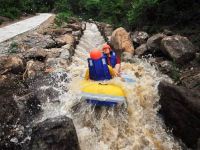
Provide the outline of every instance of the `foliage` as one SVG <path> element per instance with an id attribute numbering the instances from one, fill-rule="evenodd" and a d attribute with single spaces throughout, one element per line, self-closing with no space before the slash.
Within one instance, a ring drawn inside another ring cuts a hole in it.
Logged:
<path id="1" fill-rule="evenodd" d="M 46 12 L 50 12 L 52 11 L 58 13 L 64 12 L 68 14 L 74 14 L 82 17 L 86 19 L 91 18 L 98 21 L 103 21 L 111 24 L 115 26 L 123 26 L 133 30 L 136 28 L 141 28 L 145 27 L 149 31 L 153 31 L 158 30 L 160 26 L 168 26 L 172 27 L 177 26 L 179 27 L 188 25 L 189 24 L 194 24 L 194 26 L 198 26 L 200 23 L 200 0 L 14 0 L 1 0 L 0 11 L 1 16 L 8 17 L 13 19 L 18 17 L 24 13 Z M 58 23 L 61 18 L 65 19 L 67 15 L 63 14 L 58 16 Z"/>
<path id="2" fill-rule="evenodd" d="M 54 9 L 55 8 L 57 12 L 68 12 L 70 10 L 70 6 L 68 0 L 57 0 L 55 3 Z"/>
<path id="3" fill-rule="evenodd" d="M 9 47 L 8 52 L 11 53 L 17 53 L 18 49 L 18 43 L 16 42 L 12 42 Z"/>
<path id="4" fill-rule="evenodd" d="M 65 22 L 67 22 L 70 16 L 71 16 L 73 15 L 69 12 L 65 12 L 61 13 L 58 13 L 56 16 L 55 20 L 55 24 L 59 27 Z"/>
<path id="5" fill-rule="evenodd" d="M 130 24 L 133 23 L 131 24 L 137 23 L 137 22 L 141 17 L 145 17 L 142 15 L 145 13 L 150 13 L 152 8 L 156 7 L 156 4 L 157 6 L 159 0 L 134 0 L 131 5 L 132 5 L 131 9 L 128 12 L 128 20 Z"/>
<path id="6" fill-rule="evenodd" d="M 172 65 L 171 75 L 170 75 L 173 80 L 178 83 L 179 81 L 180 83 L 180 77 L 181 75 L 180 70 L 178 64 L 174 61 L 176 60 L 173 60 Z"/>

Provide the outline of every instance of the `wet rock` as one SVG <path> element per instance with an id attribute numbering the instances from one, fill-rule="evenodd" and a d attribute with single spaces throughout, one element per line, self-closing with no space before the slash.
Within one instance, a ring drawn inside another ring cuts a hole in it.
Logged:
<path id="1" fill-rule="evenodd" d="M 17 105 L 12 96 L 8 95 L 11 93 L 7 94 L 4 94 L 0 95 L 0 103 L 1 107 L 0 112 L 0 121 L 1 125 L 12 124 L 14 124 L 17 120 L 19 116 L 19 111 L 17 107 L 16 107 Z"/>
<path id="2" fill-rule="evenodd" d="M 173 65 L 171 61 L 168 61 L 166 60 L 159 63 L 159 68 L 161 72 L 167 74 L 171 73 L 172 69 L 173 69 Z"/>
<path id="3" fill-rule="evenodd" d="M 80 31 L 73 31 L 72 34 L 73 36 L 78 37 L 79 40 L 82 35 L 82 32 Z"/>
<path id="4" fill-rule="evenodd" d="M 36 94 L 37 92 L 36 96 L 38 100 L 39 99 L 42 103 L 49 102 L 59 102 L 59 98 L 58 100 L 60 92 L 55 88 L 53 87 L 41 88 L 40 86 L 40 88 L 35 91 L 37 91 Z"/>
<path id="5" fill-rule="evenodd" d="M 46 67 L 48 68 L 52 68 L 53 69 L 52 72 L 57 68 L 57 69 L 61 68 L 66 69 L 68 67 L 69 61 L 65 59 L 61 58 L 48 58 L 46 62 Z"/>
<path id="6" fill-rule="evenodd" d="M 19 93 L 23 92 L 24 85 L 23 84 L 21 81 L 22 80 L 21 73 L 20 75 L 16 74 L 9 73 L 9 74 L 4 75 L 0 75 L 0 95 L 3 94 L 7 93 L 8 92 L 15 93 L 12 91 L 21 92 Z M 15 90 L 18 89 L 20 90 Z M 12 96 L 11 94 L 10 96 Z"/>
<path id="7" fill-rule="evenodd" d="M 24 70 L 24 66 L 23 61 L 20 57 L 16 56 L 4 56 L 0 57 L 0 73 L 3 74 L 10 73 L 10 72 L 14 74 L 18 74 L 23 72 Z"/>
<path id="8" fill-rule="evenodd" d="M 1 140 L 0 141 L 0 145 L 1 149 L 21 149 L 21 144 L 20 146 L 21 139 L 22 141 L 24 137 L 25 127 L 24 126 L 28 125 L 39 111 L 38 107 L 39 101 L 31 94 L 27 94 L 23 96 L 17 96 L 21 91 L 23 87 L 14 82 L 8 86 L 4 86 L 3 92 L 0 95 L 0 108 L 1 106 L 0 115 L 0 136 Z"/>
<path id="9" fill-rule="evenodd" d="M 131 40 L 129 36 L 129 34 L 124 28 L 120 27 L 121 28 L 118 28 L 114 31 L 113 32 L 111 38 L 111 44 L 116 52 L 119 54 L 123 52 L 135 53 L 134 52 L 134 48 Z"/>
<path id="10" fill-rule="evenodd" d="M 51 118 L 39 123 L 33 127 L 33 131 L 31 137 L 30 149 L 33 150 L 39 150 L 37 149 L 46 150 L 52 149 L 67 150 L 78 150 L 80 149 L 78 139 L 74 125 L 72 120 L 71 119 L 64 116 L 60 116 L 62 117 Z"/>
<path id="11" fill-rule="evenodd" d="M 30 48 L 36 47 L 39 48 L 55 48 L 57 46 L 55 41 L 54 41 L 50 35 L 44 35 L 36 33 L 34 33 L 36 34 L 28 35 L 26 39 L 21 42 L 25 44 L 23 45 L 25 45 Z"/>
<path id="12" fill-rule="evenodd" d="M 103 33 L 103 36 L 107 37 L 112 35 L 113 29 L 112 25 L 104 23 L 100 23 L 96 22 L 97 25 L 101 33 Z"/>
<path id="13" fill-rule="evenodd" d="M 104 28 L 105 36 L 107 36 L 107 37 L 112 35 L 113 29 L 112 25 L 108 24 L 105 24 Z"/>
<path id="14" fill-rule="evenodd" d="M 121 56 L 121 60 L 125 62 L 134 63 L 135 62 L 133 58 L 133 54 L 127 52 L 123 52 Z"/>
<path id="15" fill-rule="evenodd" d="M 45 49 L 45 50 L 47 54 L 47 58 L 55 58 L 59 57 L 61 52 L 60 49 L 61 48 L 54 48 L 50 49 Z"/>
<path id="16" fill-rule="evenodd" d="M 166 38 L 166 35 L 159 33 L 157 34 L 156 34 L 151 37 L 147 40 L 147 49 L 151 51 L 151 52 L 155 52 L 160 50 L 161 45 L 161 41 L 165 36 Z"/>
<path id="17" fill-rule="evenodd" d="M 146 42 L 149 37 L 148 33 L 141 31 L 135 31 L 131 37 L 132 37 L 132 41 L 138 45 L 142 45 L 142 44 L 146 43 Z"/>
<path id="18" fill-rule="evenodd" d="M 75 52 L 75 50 L 73 46 L 73 45 L 68 44 L 63 46 L 62 45 L 61 51 L 69 51 L 71 57 L 72 56 L 73 56 Z"/>
<path id="19" fill-rule="evenodd" d="M 80 20 L 79 19 L 74 17 L 70 17 L 67 22 L 72 24 L 75 23 L 80 23 Z"/>
<path id="20" fill-rule="evenodd" d="M 43 33 L 46 35 L 50 35 L 55 37 L 66 34 L 67 33 L 73 32 L 72 31 L 72 29 L 70 28 L 61 28 L 57 29 L 51 29 Z"/>
<path id="21" fill-rule="evenodd" d="M 95 22 L 101 34 L 108 43 L 110 43 L 111 36 L 113 31 L 113 26 L 109 24 L 97 22 Z"/>
<path id="22" fill-rule="evenodd" d="M 28 78 L 34 78 L 36 76 L 43 74 L 44 68 L 45 68 L 45 64 L 39 61 L 35 61 L 31 60 L 27 62 L 27 63 L 26 69 L 23 75 L 23 78 L 27 77 Z"/>
<path id="23" fill-rule="evenodd" d="M 86 28 L 86 23 L 84 21 L 82 24 L 82 30 L 83 32 Z"/>
<path id="24" fill-rule="evenodd" d="M 75 44 L 75 40 L 73 36 L 69 34 L 64 34 L 66 35 L 63 35 L 55 39 L 55 40 L 58 44 L 59 45 L 64 46 L 62 45 L 69 44 L 74 45 Z"/>
<path id="25" fill-rule="evenodd" d="M 71 58 L 70 54 L 68 50 L 63 50 L 62 52 L 61 50 L 60 58 L 66 59 L 67 60 L 71 59 Z"/>
<path id="26" fill-rule="evenodd" d="M 42 101 L 36 97 L 37 93 L 35 93 L 35 91 L 22 96 L 17 96 L 17 94 L 14 98 L 15 102 L 17 103 L 17 107 L 19 111 L 20 117 L 20 122 L 25 125 L 29 123 L 36 115 L 37 114 L 39 113 L 41 109 L 41 105 Z"/>
<path id="27" fill-rule="evenodd" d="M 200 68 L 192 68 L 189 70 L 183 71 L 180 78 L 181 80 L 182 85 L 190 89 L 197 89 L 195 90 L 200 91 Z"/>
<path id="28" fill-rule="evenodd" d="M 167 126 L 173 131 L 174 135 L 182 139 L 182 140 L 188 147 L 196 149 L 198 140 L 200 137 L 200 117 L 199 119 L 200 113 L 200 94 L 198 91 L 192 90 L 187 89 L 183 87 L 173 85 L 165 82 L 161 82 L 159 85 L 160 102 L 161 106 L 160 112 L 162 115 Z"/>
<path id="29" fill-rule="evenodd" d="M 172 59 L 179 63 L 183 64 L 188 63 L 188 61 L 192 60 L 195 56 L 195 48 L 193 44 L 185 37 L 184 37 L 177 35 L 173 35 L 175 36 L 170 36 L 163 38 L 161 44 L 161 48 L 162 52 L 168 56 Z"/>
<path id="30" fill-rule="evenodd" d="M 32 60 L 44 61 L 45 60 L 47 55 L 46 51 L 42 48 L 38 48 L 34 47 L 35 48 L 32 48 L 29 50 L 23 53 L 25 59 L 29 60 L 34 59 Z"/>
<path id="31" fill-rule="evenodd" d="M 71 28 L 73 31 L 77 31 L 82 30 L 82 25 L 79 23 L 80 24 L 74 23 L 70 24 L 66 24 L 65 27 L 66 28 Z"/>
<path id="32" fill-rule="evenodd" d="M 135 55 L 138 55 L 140 57 L 145 54 L 148 50 L 146 44 L 142 44 L 142 45 L 136 48 L 135 51 Z"/>
<path id="33" fill-rule="evenodd" d="M 0 113 L 0 145 L 1 149 L 11 149 L 15 147 L 10 140 L 14 135 L 15 137 L 15 133 L 13 132 L 18 121 L 20 114 L 16 103 L 11 95 L 13 94 L 9 93 L 5 93 L 0 95 L 0 108 L 1 106 Z"/>

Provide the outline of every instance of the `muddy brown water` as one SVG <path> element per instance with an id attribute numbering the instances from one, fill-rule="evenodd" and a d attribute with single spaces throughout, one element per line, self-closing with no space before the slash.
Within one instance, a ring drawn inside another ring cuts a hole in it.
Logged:
<path id="1" fill-rule="evenodd" d="M 97 48 L 101 49 L 102 44 L 106 42 L 100 34 L 95 24 L 87 23 L 86 28 L 74 55 L 72 64 L 68 67 L 67 76 L 69 83 L 61 82 L 60 87 L 56 90 L 60 90 L 60 95 L 59 97 L 60 103 L 55 103 L 47 102 L 43 107 L 44 113 L 40 121 L 44 120 L 44 119 L 61 115 L 65 115 L 73 119 L 79 139 L 80 146 L 82 150 L 172 150 L 172 149 L 176 150 L 181 149 L 180 145 L 166 129 L 162 120 L 157 113 L 160 107 L 159 103 L 159 98 L 157 86 L 162 79 L 171 82 L 171 80 L 157 71 L 154 67 L 144 60 L 135 58 L 135 64 L 122 63 L 122 72 L 131 76 L 135 79 L 136 83 L 125 83 L 119 78 L 112 79 L 107 83 L 118 85 L 122 87 L 126 94 L 127 99 L 126 104 L 120 107 L 113 108 L 111 107 L 98 107 L 92 106 L 84 102 L 82 102 L 80 94 L 80 84 L 83 79 L 87 66 L 87 60 L 90 50 L 97 47 Z M 137 78 L 135 75 L 136 72 Z"/>

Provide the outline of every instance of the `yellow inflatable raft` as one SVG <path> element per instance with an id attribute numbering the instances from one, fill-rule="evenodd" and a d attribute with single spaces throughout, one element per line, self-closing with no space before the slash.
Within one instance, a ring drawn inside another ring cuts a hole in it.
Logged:
<path id="1" fill-rule="evenodd" d="M 125 95 L 122 89 L 118 86 L 104 83 L 105 82 L 100 82 L 88 80 L 84 80 L 82 83 L 82 92 L 81 94 L 83 99 L 87 100 L 87 102 L 97 105 L 101 105 L 112 106 L 118 104 L 120 104 L 119 105 L 124 103 L 126 98 L 125 99 Z"/>

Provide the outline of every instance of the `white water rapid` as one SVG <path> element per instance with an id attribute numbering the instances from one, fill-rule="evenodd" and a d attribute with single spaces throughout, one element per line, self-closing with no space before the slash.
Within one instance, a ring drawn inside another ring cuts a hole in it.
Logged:
<path id="1" fill-rule="evenodd" d="M 161 74 L 152 66 L 146 61 L 136 58 L 136 62 L 134 64 L 122 63 L 122 72 L 131 75 L 136 79 L 136 83 L 132 84 L 125 83 L 119 78 L 112 79 L 109 83 L 120 85 L 125 91 L 127 98 L 127 105 L 118 108 L 96 107 L 80 101 L 80 81 L 83 80 L 84 75 L 87 68 L 87 59 L 89 55 L 89 51 L 95 48 L 100 48 L 105 41 L 103 39 L 95 24 L 86 23 L 86 28 L 74 55 L 72 64 L 68 67 L 67 76 L 69 83 L 64 82 L 60 83 L 60 89 L 61 93 L 59 97 L 60 103 L 48 103 L 43 107 L 44 113 L 42 120 L 51 117 L 62 115 L 66 115 L 73 119 L 76 129 L 81 149 L 84 150 L 170 150 L 175 149 L 173 150 L 181 149 L 179 144 L 165 129 L 164 123 L 157 113 L 160 107 L 158 103 L 159 99 L 157 87 L 161 80 L 170 80 Z"/>

